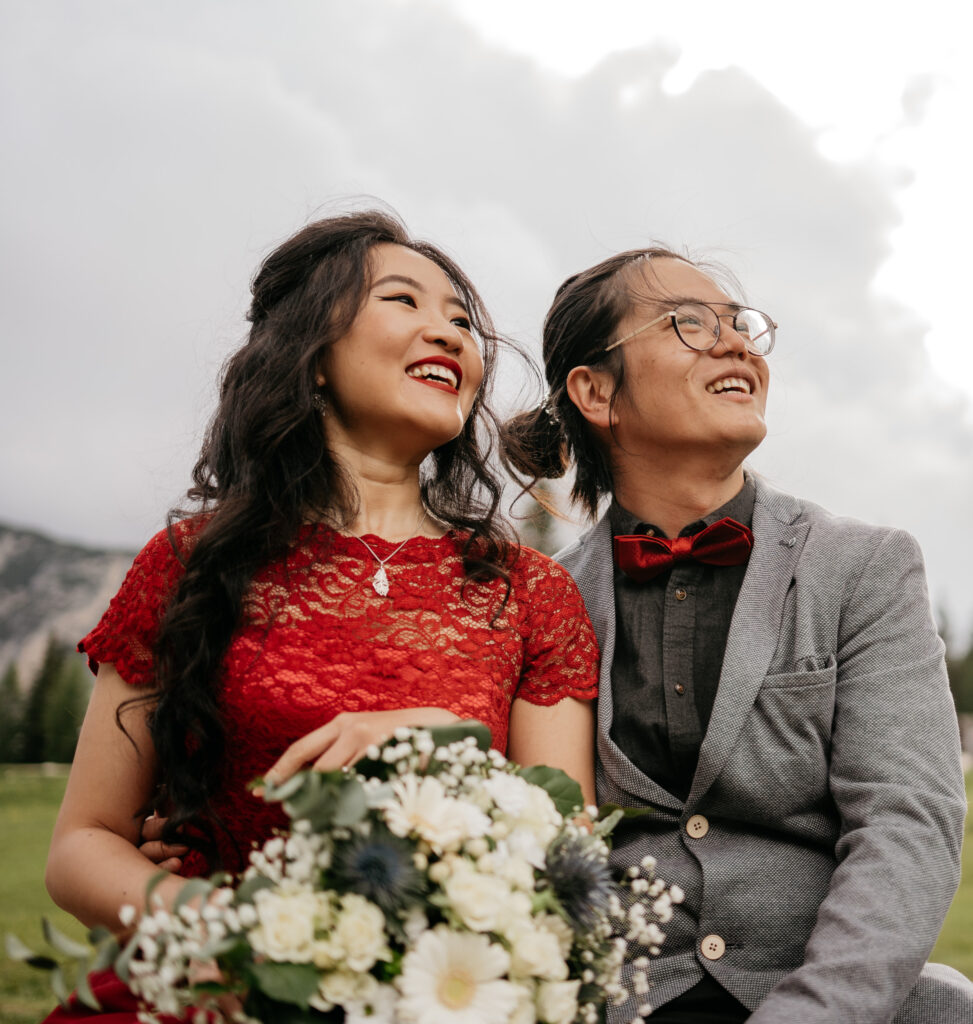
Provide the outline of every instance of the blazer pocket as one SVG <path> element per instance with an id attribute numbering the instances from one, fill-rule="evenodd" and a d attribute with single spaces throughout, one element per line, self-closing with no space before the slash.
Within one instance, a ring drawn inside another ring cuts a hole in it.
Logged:
<path id="1" fill-rule="evenodd" d="M 766 675 L 763 681 L 762 689 L 819 687 L 835 685 L 837 664 L 833 654 L 823 658 L 810 658 L 802 659 L 800 666 L 791 671 Z"/>

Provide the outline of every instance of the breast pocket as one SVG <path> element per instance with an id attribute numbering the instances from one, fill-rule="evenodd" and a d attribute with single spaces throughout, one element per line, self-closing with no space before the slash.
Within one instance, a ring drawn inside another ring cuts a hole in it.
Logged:
<path id="1" fill-rule="evenodd" d="M 768 675 L 762 683 L 734 753 L 750 779 L 760 779 L 758 802 L 766 801 L 766 811 L 776 817 L 799 819 L 826 812 L 829 801 L 828 780 L 835 697 L 836 661 L 831 657 L 791 665 L 792 670 Z"/>

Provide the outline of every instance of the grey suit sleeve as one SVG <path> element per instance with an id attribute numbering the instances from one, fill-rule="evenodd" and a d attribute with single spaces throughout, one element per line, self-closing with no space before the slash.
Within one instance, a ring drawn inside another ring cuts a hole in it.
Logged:
<path id="1" fill-rule="evenodd" d="M 750 1024 L 776 1024 L 789 1019 L 811 1024 L 889 1021 L 914 984 L 934 943 L 958 883 L 965 801 L 956 719 L 945 670 L 943 647 L 931 619 L 921 552 L 908 533 L 884 532 L 843 600 L 837 652 L 838 672 L 829 779 L 842 830 L 835 849 L 837 865 L 806 949 L 805 963 L 782 981 L 751 1016 Z"/>

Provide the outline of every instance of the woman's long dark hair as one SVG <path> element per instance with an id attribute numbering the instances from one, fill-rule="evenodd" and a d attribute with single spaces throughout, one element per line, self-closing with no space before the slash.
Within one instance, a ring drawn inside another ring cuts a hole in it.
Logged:
<path id="1" fill-rule="evenodd" d="M 220 785 L 225 756 L 225 730 L 219 699 L 222 662 L 240 619 L 245 592 L 258 569 L 287 554 L 303 521 L 318 518 L 345 523 L 356 514 L 358 495 L 326 445 L 322 416 L 315 407 L 316 375 L 324 352 L 348 331 L 370 288 L 370 251 L 379 243 L 403 245 L 439 265 L 467 306 L 473 330 L 483 345 L 484 380 L 461 434 L 435 451 L 421 484 L 424 503 L 434 517 L 469 534 L 462 553 L 468 579 L 507 577 L 506 567 L 515 549 L 498 511 L 502 486 L 489 467 L 484 425 L 498 426 L 484 399 L 496 360 L 498 337 L 473 284 L 450 258 L 429 243 L 412 240 L 401 222 L 384 211 L 365 211 L 312 222 L 265 258 L 253 281 L 249 338 L 225 365 L 218 408 L 209 426 L 188 494 L 194 508 L 173 510 L 169 516 L 170 541 L 186 568 L 162 621 L 155 649 L 156 690 L 150 725 L 168 805 L 167 839 L 197 846 L 215 863 L 212 800 Z M 195 517 L 187 530 L 175 526 L 190 513 Z"/>
<path id="2" fill-rule="evenodd" d="M 624 383 L 624 364 L 620 350 L 604 351 L 615 338 L 619 325 L 636 302 L 663 296 L 647 294 L 644 270 L 654 258 L 676 259 L 696 265 L 684 256 L 661 246 L 624 251 L 566 279 L 558 289 L 544 322 L 543 335 L 544 369 L 549 391 L 544 403 L 505 422 L 501 431 L 501 451 L 506 468 L 529 490 L 541 479 L 561 478 L 573 462 L 577 471 L 570 496 L 594 518 L 601 497 L 612 491 L 611 467 L 604 449 L 567 393 L 567 378 L 574 366 L 598 366 L 610 371 L 614 379 L 613 404 Z"/>

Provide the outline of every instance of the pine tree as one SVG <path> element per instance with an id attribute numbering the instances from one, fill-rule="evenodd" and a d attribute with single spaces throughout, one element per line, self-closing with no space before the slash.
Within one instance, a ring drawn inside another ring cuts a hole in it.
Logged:
<path id="1" fill-rule="evenodd" d="M 88 690 L 81 661 L 71 656 L 67 645 L 52 634 L 49 639 L 42 665 L 30 687 L 22 719 L 22 758 L 25 762 L 68 761 L 72 759 L 88 695 Z"/>
<path id="2" fill-rule="evenodd" d="M 22 750 L 22 720 L 24 708 L 24 702 L 19 685 L 19 678 L 16 663 L 11 662 L 0 679 L 0 763 L 15 763 L 21 760 Z"/>

